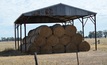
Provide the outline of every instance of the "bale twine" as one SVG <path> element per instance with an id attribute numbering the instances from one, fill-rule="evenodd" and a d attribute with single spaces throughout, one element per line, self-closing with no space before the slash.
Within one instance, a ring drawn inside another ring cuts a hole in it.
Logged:
<path id="1" fill-rule="evenodd" d="M 77 46 L 73 43 L 69 43 L 66 47 L 66 52 L 77 52 L 78 50 L 77 51 Z"/>
<path id="2" fill-rule="evenodd" d="M 64 35 L 65 33 L 65 29 L 60 25 L 55 25 L 51 28 L 53 29 L 53 34 L 58 37 L 60 37 Z"/>
<path id="3" fill-rule="evenodd" d="M 63 45 L 60 43 L 56 44 L 58 45 L 53 46 L 53 53 L 64 53 L 65 52 L 65 48 L 64 45 Z"/>
<path id="4" fill-rule="evenodd" d="M 30 43 L 31 37 L 29 36 L 24 37 L 23 40 L 23 44 L 25 44 L 25 38 L 26 38 L 26 44 L 30 44 L 31 42 Z"/>
<path id="5" fill-rule="evenodd" d="M 87 41 L 83 41 L 79 46 L 79 51 L 89 51 L 90 50 L 90 46 L 88 42 Z"/>
<path id="6" fill-rule="evenodd" d="M 31 43 L 32 43 L 38 46 L 42 46 L 46 44 L 46 38 L 42 36 L 38 35 L 36 35 L 31 38 Z"/>
<path id="7" fill-rule="evenodd" d="M 25 44 L 21 44 L 20 47 L 20 51 L 22 49 L 23 52 L 25 52 Z M 28 51 L 30 46 L 32 45 L 30 44 L 26 44 L 26 51 Z"/>
<path id="8" fill-rule="evenodd" d="M 33 52 L 40 53 L 40 47 L 36 46 L 32 44 L 29 48 L 28 53 L 33 54 L 35 53 Z"/>
<path id="9" fill-rule="evenodd" d="M 54 46 L 59 43 L 59 38 L 54 35 L 51 35 L 51 36 L 47 38 L 47 45 Z"/>
<path id="10" fill-rule="evenodd" d="M 36 34 L 35 31 L 36 33 L 36 29 L 33 29 L 28 32 L 28 36 L 32 36 Z"/>
<path id="11" fill-rule="evenodd" d="M 67 25 L 66 27 L 65 25 L 65 34 L 69 36 L 71 36 L 75 35 L 77 30 L 75 26 L 71 25 Z"/>
<path id="12" fill-rule="evenodd" d="M 81 43 L 83 38 L 81 34 L 78 33 L 76 34 L 72 37 L 72 43 L 75 43 L 75 45 L 79 45 Z"/>
<path id="13" fill-rule="evenodd" d="M 45 45 L 41 47 L 41 54 L 48 54 L 52 53 L 52 46 L 48 45 Z"/>
<path id="14" fill-rule="evenodd" d="M 66 45 L 71 42 L 71 37 L 67 35 L 62 35 L 64 36 L 60 37 L 60 39 L 59 39 L 61 44 Z"/>
<path id="15" fill-rule="evenodd" d="M 48 36 L 52 35 L 52 31 L 51 28 L 47 27 L 49 26 L 43 25 L 39 27 L 38 27 L 35 33 L 41 36 L 46 37 L 50 37 Z"/>

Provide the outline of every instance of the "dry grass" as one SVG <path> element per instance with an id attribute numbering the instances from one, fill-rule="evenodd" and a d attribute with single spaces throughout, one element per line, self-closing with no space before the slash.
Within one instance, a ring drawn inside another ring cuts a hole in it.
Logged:
<path id="1" fill-rule="evenodd" d="M 93 43 L 95 42 L 91 41 L 94 39 L 85 39 L 90 43 L 91 47 L 91 50 L 88 52 L 79 52 L 79 55 L 80 65 L 107 65 L 107 39 L 106 41 L 107 37 L 106 39 L 100 39 L 101 44 L 98 44 L 98 51 L 93 51 L 94 49 L 94 45 Z M 39 65 L 77 65 L 76 58 L 76 53 L 64 53 L 60 54 L 51 54 L 41 55 L 37 55 Z M 24 55 L 22 56 L 10 56 L 2 57 L 1 55 L 0 60 L 0 65 L 35 65 L 34 56 L 35 55 Z M 0 50 L 2 50 L 6 48 L 12 48 L 14 47 L 13 43 L 8 42 L 8 43 L 7 45 L 7 41 L 6 44 L 2 43 L 0 43 Z"/>

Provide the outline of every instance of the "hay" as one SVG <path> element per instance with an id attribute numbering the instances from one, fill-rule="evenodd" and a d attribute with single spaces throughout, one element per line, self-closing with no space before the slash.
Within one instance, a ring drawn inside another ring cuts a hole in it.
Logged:
<path id="1" fill-rule="evenodd" d="M 59 38 L 54 35 L 51 35 L 51 36 L 47 38 L 47 45 L 55 46 L 55 45 L 59 43 Z"/>
<path id="2" fill-rule="evenodd" d="M 53 47 L 53 53 L 64 53 L 65 52 L 65 48 L 64 45 L 63 45 L 60 43 L 54 46 Z"/>
<path id="3" fill-rule="evenodd" d="M 42 46 L 46 44 L 46 38 L 38 35 L 36 35 L 31 38 L 31 43 L 32 43 L 38 46 Z"/>
<path id="4" fill-rule="evenodd" d="M 46 45 L 44 46 L 42 46 L 41 49 L 41 54 L 48 54 L 52 53 L 52 46 Z"/>
<path id="5" fill-rule="evenodd" d="M 36 46 L 32 44 L 29 48 L 28 53 L 34 54 L 36 51 L 36 53 L 40 53 L 40 47 Z"/>
<path id="6" fill-rule="evenodd" d="M 84 41 L 79 45 L 79 51 L 89 51 L 90 50 L 90 46 L 88 42 Z"/>
<path id="7" fill-rule="evenodd" d="M 81 43 L 83 39 L 82 35 L 77 33 L 78 34 L 75 34 L 72 38 L 72 43 L 75 43 L 75 45 L 79 45 Z"/>
<path id="8" fill-rule="evenodd" d="M 53 34 L 58 37 L 60 37 L 64 35 L 65 33 L 65 29 L 61 26 L 59 25 L 55 25 L 51 28 L 53 29 Z"/>
<path id="9" fill-rule="evenodd" d="M 26 44 L 30 44 L 31 42 L 30 43 L 31 37 L 30 36 L 26 36 Z M 25 38 L 24 36 L 22 43 L 23 42 L 24 45 L 25 43 Z"/>
<path id="10" fill-rule="evenodd" d="M 36 31 L 36 35 L 37 34 L 44 37 L 48 37 L 52 35 L 52 31 L 50 27 L 49 29 L 49 27 L 45 25 L 46 26 L 43 25 L 39 27 L 38 27 Z"/>
<path id="11" fill-rule="evenodd" d="M 66 27 L 65 25 L 65 34 L 69 36 L 71 36 L 75 35 L 77 30 L 75 26 L 71 25 L 67 25 Z"/>
<path id="12" fill-rule="evenodd" d="M 22 49 L 23 52 L 25 52 L 25 44 L 21 44 L 20 47 L 20 51 Z M 26 44 L 26 51 L 28 51 L 30 46 L 32 45 L 30 44 Z"/>
<path id="13" fill-rule="evenodd" d="M 36 33 L 36 29 L 33 29 L 28 32 L 28 36 L 32 36 L 36 34 L 35 31 Z"/>
<path id="14" fill-rule="evenodd" d="M 60 43 L 64 45 L 66 45 L 71 42 L 71 37 L 66 35 L 63 35 L 60 39 Z"/>
<path id="15" fill-rule="evenodd" d="M 78 50 L 77 51 L 77 46 L 73 43 L 69 43 L 66 47 L 66 52 L 77 52 Z"/>

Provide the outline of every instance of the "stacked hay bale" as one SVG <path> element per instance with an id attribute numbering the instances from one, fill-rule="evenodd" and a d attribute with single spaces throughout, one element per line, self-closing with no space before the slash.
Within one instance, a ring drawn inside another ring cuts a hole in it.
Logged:
<path id="1" fill-rule="evenodd" d="M 77 30 L 76 27 L 72 25 L 68 25 L 62 26 L 58 24 L 54 25 L 50 27 L 46 26 L 47 25 L 40 26 L 35 29 L 29 31 L 28 36 L 26 38 L 27 51 L 30 53 L 34 53 L 35 52 L 43 54 L 58 53 L 70 52 L 85 51 L 89 51 L 90 49 L 90 47 L 89 42 L 88 44 L 85 40 L 84 42 L 83 39 L 82 35 L 81 35 L 77 33 L 76 34 Z M 22 46 L 24 52 L 25 49 L 25 37 L 23 40 L 23 44 Z"/>

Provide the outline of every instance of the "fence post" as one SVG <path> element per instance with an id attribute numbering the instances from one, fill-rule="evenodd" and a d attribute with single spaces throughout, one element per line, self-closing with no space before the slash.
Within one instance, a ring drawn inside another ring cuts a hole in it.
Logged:
<path id="1" fill-rule="evenodd" d="M 34 55 L 35 61 L 35 65 L 38 65 L 37 57 L 37 53 L 35 51 Z"/>

